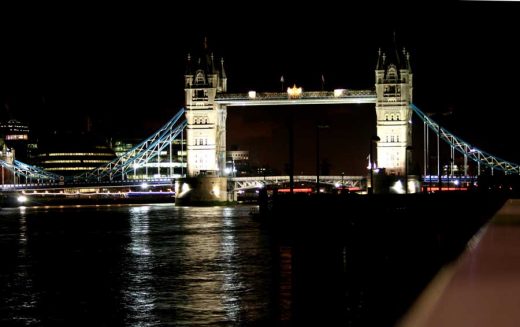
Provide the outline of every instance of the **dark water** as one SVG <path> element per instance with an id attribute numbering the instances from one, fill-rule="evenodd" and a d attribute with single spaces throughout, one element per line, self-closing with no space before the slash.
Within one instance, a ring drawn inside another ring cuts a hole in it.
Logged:
<path id="1" fill-rule="evenodd" d="M 422 211 L 411 211 L 405 220 L 399 210 L 374 212 L 376 219 L 362 210 L 357 220 L 349 207 L 323 215 L 320 211 L 299 213 L 294 208 L 289 212 L 291 223 L 278 228 L 253 220 L 249 215 L 251 207 L 176 207 L 172 205 L 142 205 L 138 206 L 74 206 L 59 208 L 4 208 L 0 210 L 0 326 L 170 326 L 187 325 L 220 326 L 287 326 L 291 325 L 392 326 L 405 311 L 443 262 L 440 254 L 450 235 L 442 230 L 453 231 L 452 216 L 441 221 L 441 226 L 437 223 L 439 215 L 431 219 L 417 219 Z M 474 216 L 456 214 L 468 221 Z"/>
<path id="2" fill-rule="evenodd" d="M 180 208 L 167 205 L 148 205 L 142 206 L 61 208 L 41 209 L 3 209 L 0 214 L 0 326 L 13 325 L 124 326 L 223 325 L 260 324 L 276 321 L 273 284 L 273 265 L 269 237 L 249 216 L 249 207 Z"/>

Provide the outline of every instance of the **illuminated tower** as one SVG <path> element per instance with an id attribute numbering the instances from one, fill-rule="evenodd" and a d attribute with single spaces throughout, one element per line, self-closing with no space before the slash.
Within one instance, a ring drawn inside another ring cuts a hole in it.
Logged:
<path id="1" fill-rule="evenodd" d="M 379 50 L 378 60 L 375 72 L 377 101 L 376 105 L 377 127 L 377 135 L 380 140 L 377 144 L 377 164 L 378 168 L 385 168 L 387 174 L 394 175 L 405 175 L 405 160 L 410 157 L 406 155 L 407 147 L 411 145 L 412 138 L 411 121 L 412 111 L 409 106 L 412 102 L 413 81 L 409 53 L 403 48 L 400 53 L 396 48 L 387 55 Z"/>
<path id="2" fill-rule="evenodd" d="M 216 67 L 213 54 L 208 51 L 207 43 L 205 39 L 203 55 L 194 62 L 189 54 L 185 78 L 185 93 L 187 128 L 187 154 L 188 176 L 194 177 L 200 174 L 222 175 L 225 167 L 226 143 L 225 137 L 226 121 L 226 108 L 215 103 L 216 93 L 226 92 L 227 86 L 227 79 L 224 69 L 223 59 L 220 60 L 220 67 Z"/>

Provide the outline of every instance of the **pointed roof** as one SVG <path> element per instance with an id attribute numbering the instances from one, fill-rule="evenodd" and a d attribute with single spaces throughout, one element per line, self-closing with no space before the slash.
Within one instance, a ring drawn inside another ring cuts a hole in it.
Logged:
<path id="1" fill-rule="evenodd" d="M 410 56 L 408 51 L 403 47 L 400 52 L 397 44 L 395 31 L 393 34 L 392 42 L 385 48 L 386 51 L 381 54 L 381 50 L 378 51 L 378 59 L 376 69 L 379 70 L 388 70 L 389 66 L 393 65 L 397 68 L 398 72 L 403 69 L 407 69 L 411 73 Z"/>

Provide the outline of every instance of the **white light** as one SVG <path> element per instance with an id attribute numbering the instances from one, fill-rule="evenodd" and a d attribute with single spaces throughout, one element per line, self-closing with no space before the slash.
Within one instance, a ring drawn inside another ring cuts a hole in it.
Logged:
<path id="1" fill-rule="evenodd" d="M 454 183 L 454 185 L 458 186 L 460 184 L 459 180 L 456 180 L 452 183 Z"/>
<path id="2" fill-rule="evenodd" d="M 335 89 L 334 92 L 334 97 L 339 97 L 343 95 L 344 95 L 345 91 L 345 89 Z"/>
<path id="3" fill-rule="evenodd" d="M 254 99 L 256 98 L 256 91 L 249 91 L 248 94 L 249 98 Z"/>
<path id="4" fill-rule="evenodd" d="M 21 195 L 19 196 L 18 196 L 17 200 L 19 203 L 23 203 L 27 202 L 28 198 L 26 196 L 22 195 Z"/>
<path id="5" fill-rule="evenodd" d="M 143 189 L 147 189 L 149 185 L 147 184 L 149 183 L 144 182 L 141 184 L 141 188 Z"/>
<path id="6" fill-rule="evenodd" d="M 218 197 L 220 196 L 220 187 L 217 185 L 213 186 L 213 187 L 212 191 L 215 196 Z"/>
<path id="7" fill-rule="evenodd" d="M 231 169 L 231 168 L 226 167 L 224 170 L 225 174 L 228 175 L 230 174 L 232 170 Z"/>
<path id="8" fill-rule="evenodd" d="M 398 179 L 392 187 L 391 187 L 397 194 L 401 194 L 405 193 L 402 182 L 399 180 Z"/>
<path id="9" fill-rule="evenodd" d="M 336 188 L 340 188 L 341 184 L 338 182 L 337 182 L 334 184 Z"/>

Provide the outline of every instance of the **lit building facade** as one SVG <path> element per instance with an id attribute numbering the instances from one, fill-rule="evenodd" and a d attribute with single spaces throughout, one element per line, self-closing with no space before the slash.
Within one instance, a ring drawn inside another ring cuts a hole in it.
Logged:
<path id="1" fill-rule="evenodd" d="M 15 159 L 22 161 L 27 161 L 31 155 L 28 146 L 30 129 L 27 125 L 15 119 L 8 120 L 10 121 L 0 123 L 0 137 L 3 137 L 4 141 L 8 148 L 14 150 Z"/>
<path id="2" fill-rule="evenodd" d="M 75 134 L 69 133 L 59 134 L 44 137 L 40 143 L 39 152 L 34 160 L 36 165 L 50 172 L 63 176 L 69 176 L 78 175 L 90 171 L 111 161 L 116 157 L 113 150 L 103 141 L 90 134 Z"/>
<path id="3" fill-rule="evenodd" d="M 249 151 L 243 150 L 232 150 L 226 152 L 226 172 L 228 176 L 238 176 L 245 175 L 249 173 Z"/>
<path id="4" fill-rule="evenodd" d="M 412 102 L 413 78 L 409 58 L 409 54 L 404 48 L 402 52 L 394 51 L 388 56 L 380 50 L 377 64 L 375 72 L 376 81 L 375 85 L 377 98 L 376 103 L 377 131 L 377 135 L 380 139 L 377 143 L 377 168 L 385 168 L 386 174 L 393 175 L 404 175 L 406 167 L 405 160 L 411 160 L 406 152 L 408 147 L 411 146 L 412 135 L 411 122 L 412 112 L 410 105 Z"/>

